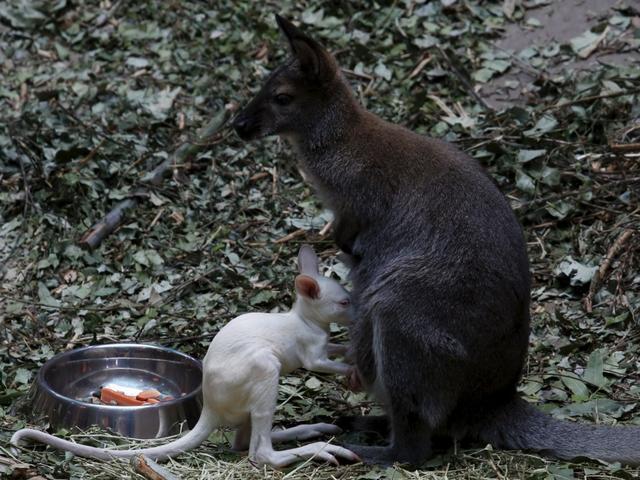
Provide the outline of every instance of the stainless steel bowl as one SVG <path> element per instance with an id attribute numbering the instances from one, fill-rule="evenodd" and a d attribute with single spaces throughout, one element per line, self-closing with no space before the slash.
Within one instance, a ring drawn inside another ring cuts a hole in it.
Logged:
<path id="1" fill-rule="evenodd" d="M 154 438 L 167 436 L 178 432 L 182 423 L 186 421 L 190 429 L 194 426 L 199 417 L 202 405 L 201 394 L 202 366 L 199 361 L 187 355 L 171 349 L 152 345 L 122 343 L 87 347 L 65 352 L 55 356 L 43 365 L 38 374 L 31 393 L 34 416 L 46 415 L 52 427 L 77 427 L 84 429 L 92 425 L 97 425 L 128 437 L 137 438 Z M 120 406 L 93 404 L 83 400 L 88 398 L 103 385 L 114 384 L 140 390 L 154 388 L 175 399 L 152 405 L 138 406 Z"/>

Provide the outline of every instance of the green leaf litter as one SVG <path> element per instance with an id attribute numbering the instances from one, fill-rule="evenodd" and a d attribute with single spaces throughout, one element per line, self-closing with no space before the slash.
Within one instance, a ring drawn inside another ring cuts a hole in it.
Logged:
<path id="1" fill-rule="evenodd" d="M 0 459 L 8 457 L 7 442 L 13 431 L 28 424 L 46 428 L 46 423 L 30 418 L 27 392 L 40 366 L 57 353 L 84 345 L 126 341 L 163 344 L 202 359 L 211 337 L 232 317 L 248 311 L 283 311 L 291 305 L 296 253 L 301 243 L 311 243 L 320 254 L 325 273 L 346 279 L 347 269 L 335 260 L 337 250 L 323 229 L 332 218 L 297 172 L 293 150 L 277 138 L 245 144 L 226 128 L 195 158 L 174 168 L 165 182 L 142 196 L 119 228 L 92 253 L 78 247 L 82 234 L 121 201 L 137 194 L 144 177 L 224 107 L 232 110 L 245 103 L 288 52 L 272 17 L 277 12 L 296 20 L 335 52 L 360 101 L 375 113 L 421 133 L 451 141 L 482 163 L 511 202 L 526 233 L 533 283 L 530 351 L 520 388 L 524 397 L 557 416 L 603 424 L 640 422 L 640 328 L 640 240 L 639 227 L 640 156 L 640 13 L 632 1 L 596 0 L 482 2 L 478 0 L 367 2 L 288 1 L 270 2 L 193 1 L 163 2 L 6 0 L 0 3 L 0 375 Z M 483 445 L 465 444 L 443 449 L 423 470 L 306 464 L 285 472 L 255 470 L 242 454 L 230 451 L 225 430 L 198 449 L 167 465 L 182 478 L 468 478 L 630 478 L 640 471 L 590 462 L 573 464 L 519 452 L 501 452 Z M 331 421 L 335 415 L 381 412 L 366 395 L 346 391 L 342 377 L 299 372 L 282 380 L 275 423 L 283 426 L 312 421 Z M 49 448 L 24 450 L 18 459 L 44 478 L 132 479 L 128 465 L 72 458 Z M 627 229 L 635 232 L 609 261 L 606 254 Z M 96 429 L 102 443 L 124 445 L 127 441 Z M 0 462 L 2 475 L 16 475 L 20 468 Z M 589 312 L 583 301 L 593 287 L 593 308 Z M 594 274 L 607 260 L 610 264 L 604 279 Z M 331 332 L 337 341 L 348 340 L 343 328 Z M 96 443 L 85 434 L 75 434 L 74 441 Z M 335 442 L 359 441 L 344 433 Z"/>

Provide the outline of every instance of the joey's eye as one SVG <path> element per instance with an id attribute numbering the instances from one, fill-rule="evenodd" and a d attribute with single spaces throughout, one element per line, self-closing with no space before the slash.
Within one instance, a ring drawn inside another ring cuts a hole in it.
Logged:
<path id="1" fill-rule="evenodd" d="M 277 105 L 285 106 L 291 103 L 293 99 L 294 98 L 290 95 L 286 94 L 277 94 L 274 98 L 275 103 L 279 104 Z"/>
<path id="2" fill-rule="evenodd" d="M 349 299 L 345 299 L 340 301 L 339 300 L 339 304 L 344 307 L 345 307 L 349 306 L 351 302 L 350 301 Z"/>

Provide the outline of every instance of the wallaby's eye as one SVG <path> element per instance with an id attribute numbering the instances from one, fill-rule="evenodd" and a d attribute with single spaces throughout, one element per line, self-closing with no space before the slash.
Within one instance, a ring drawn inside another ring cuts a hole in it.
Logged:
<path id="1" fill-rule="evenodd" d="M 285 106 L 291 103 L 293 99 L 294 98 L 290 95 L 286 94 L 277 94 L 274 98 L 275 103 L 279 104 L 277 105 Z"/>
<path id="2" fill-rule="evenodd" d="M 350 301 L 349 299 L 345 299 L 340 301 L 339 300 L 339 304 L 344 307 L 345 307 L 349 306 L 351 302 Z"/>

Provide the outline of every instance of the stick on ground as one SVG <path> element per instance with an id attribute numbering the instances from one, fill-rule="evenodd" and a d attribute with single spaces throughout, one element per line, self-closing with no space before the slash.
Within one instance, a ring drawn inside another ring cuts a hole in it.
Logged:
<path id="1" fill-rule="evenodd" d="M 167 469 L 145 456 L 141 454 L 132 457 L 130 462 L 135 471 L 149 480 L 181 480 L 176 476 Z"/>
<path id="2" fill-rule="evenodd" d="M 609 249 L 606 255 L 592 279 L 590 284 L 589 291 L 584 300 L 584 305 L 585 309 L 588 313 L 592 313 L 593 299 L 609 272 L 612 262 L 622 247 L 631 238 L 633 231 L 629 229 L 623 231 Z"/>
<path id="3" fill-rule="evenodd" d="M 143 178 L 143 182 L 151 186 L 157 187 L 161 184 L 164 178 L 170 171 L 172 166 L 186 163 L 192 157 L 207 147 L 207 141 L 223 127 L 227 119 L 228 109 L 222 109 L 210 122 L 197 132 L 195 142 L 184 142 L 172 155 L 157 166 Z M 81 247 L 92 250 L 98 247 L 106 237 L 114 231 L 124 220 L 126 211 L 137 206 L 139 199 L 147 194 L 147 188 L 139 188 L 130 197 L 120 202 L 102 219 L 87 231 L 81 238 L 79 242 Z"/>

